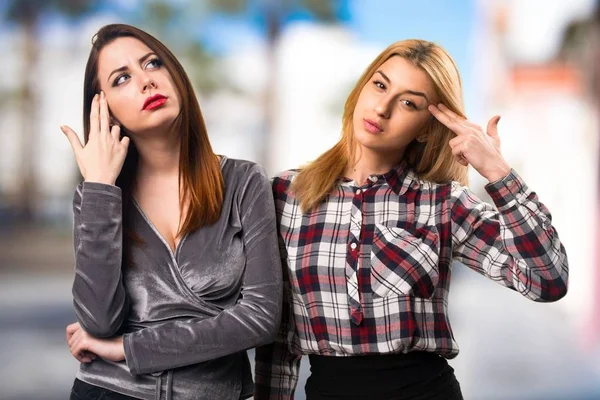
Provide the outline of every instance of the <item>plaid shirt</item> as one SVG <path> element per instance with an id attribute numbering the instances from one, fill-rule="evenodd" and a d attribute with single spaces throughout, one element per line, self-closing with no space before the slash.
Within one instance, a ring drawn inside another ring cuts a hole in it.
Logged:
<path id="1" fill-rule="evenodd" d="M 383 175 L 371 175 L 362 186 L 346 179 L 315 211 L 303 214 L 296 198 L 288 189 L 297 172 L 287 171 L 274 178 L 272 183 L 275 199 L 284 272 L 284 312 L 279 334 L 275 342 L 256 350 L 256 399 L 292 399 L 296 387 L 301 356 L 307 354 L 342 356 L 427 351 L 451 358 L 459 354 L 448 316 L 448 301 L 452 261 L 457 260 L 478 272 L 534 301 L 556 301 L 567 292 L 568 268 L 566 253 L 551 222 L 551 214 L 513 170 L 506 178 L 485 186 L 497 208 L 483 202 L 459 183 L 437 184 L 422 180 L 412 171 L 401 165 Z"/>

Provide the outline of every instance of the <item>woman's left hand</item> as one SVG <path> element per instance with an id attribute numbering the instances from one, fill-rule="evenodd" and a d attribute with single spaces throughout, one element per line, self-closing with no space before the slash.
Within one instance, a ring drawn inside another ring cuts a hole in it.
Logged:
<path id="1" fill-rule="evenodd" d="M 79 323 L 74 323 L 67 326 L 66 330 L 67 340 L 72 355 L 81 362 L 91 362 L 97 356 L 104 359 L 112 361 L 121 361 L 125 359 L 125 356 L 122 336 L 117 336 L 112 338 L 104 339 L 96 338 L 90 335 L 82 329 Z"/>
<path id="2" fill-rule="evenodd" d="M 435 118 L 455 133 L 457 136 L 449 141 L 453 154 L 462 165 L 466 165 L 470 164 L 484 177 L 490 182 L 493 182 L 504 177 L 510 173 L 510 167 L 501 155 L 500 144 L 497 127 L 500 116 L 495 116 L 488 122 L 487 129 L 487 133 L 479 126 L 460 116 L 455 113 L 442 104 L 434 105 L 428 105 L 428 109 Z"/>

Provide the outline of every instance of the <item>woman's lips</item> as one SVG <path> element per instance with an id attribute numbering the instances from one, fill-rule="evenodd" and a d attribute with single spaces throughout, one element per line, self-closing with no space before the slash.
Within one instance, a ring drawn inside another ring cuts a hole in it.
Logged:
<path id="1" fill-rule="evenodd" d="M 380 133 L 383 131 L 379 124 L 371 120 L 367 119 L 363 119 L 363 125 L 368 132 L 375 134 Z"/>
<path id="2" fill-rule="evenodd" d="M 150 97 L 145 101 L 142 109 L 145 110 L 151 110 L 160 107 L 165 104 L 168 98 L 165 96 L 158 94 Z"/>

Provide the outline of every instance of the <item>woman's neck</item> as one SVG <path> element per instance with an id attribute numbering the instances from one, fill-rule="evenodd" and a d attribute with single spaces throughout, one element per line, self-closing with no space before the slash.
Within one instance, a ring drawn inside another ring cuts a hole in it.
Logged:
<path id="1" fill-rule="evenodd" d="M 139 156 L 137 175 L 142 178 L 149 177 L 154 177 L 179 176 L 180 142 L 179 137 L 174 135 L 160 136 L 137 138 L 134 140 Z"/>
<path id="2" fill-rule="evenodd" d="M 361 186 L 367 179 L 371 175 L 377 174 L 377 175 L 386 173 L 401 162 L 403 156 L 403 152 L 396 152 L 389 154 L 385 154 L 362 148 L 362 149 L 357 150 L 355 160 L 348 167 L 346 171 L 346 176 L 354 181 Z"/>

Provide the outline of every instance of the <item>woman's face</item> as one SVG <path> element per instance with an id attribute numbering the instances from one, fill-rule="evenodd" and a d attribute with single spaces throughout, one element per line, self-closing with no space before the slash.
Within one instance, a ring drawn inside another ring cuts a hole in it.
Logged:
<path id="1" fill-rule="evenodd" d="M 380 154 L 398 154 L 398 159 L 402 158 L 405 148 L 416 138 L 424 133 L 431 116 L 427 108 L 428 104 L 436 104 L 437 100 L 433 84 L 431 80 L 425 72 L 399 56 L 393 56 L 381 65 L 362 89 L 355 107 L 353 117 L 353 129 L 354 135 L 359 145 Z"/>
<path id="2" fill-rule="evenodd" d="M 105 92 L 111 115 L 117 122 L 135 135 L 143 135 L 144 133 L 169 129 L 180 111 L 180 99 L 171 76 L 157 55 L 140 40 L 129 37 L 120 37 L 103 47 L 99 54 L 98 61 L 98 77 L 100 88 Z"/>

